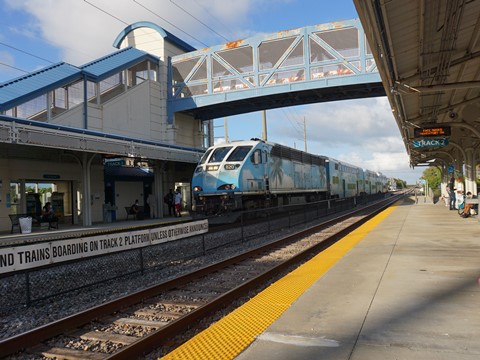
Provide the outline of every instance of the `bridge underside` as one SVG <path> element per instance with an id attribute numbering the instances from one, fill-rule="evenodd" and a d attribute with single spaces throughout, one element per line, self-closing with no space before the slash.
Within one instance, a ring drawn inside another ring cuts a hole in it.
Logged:
<path id="1" fill-rule="evenodd" d="M 223 102 L 185 110 L 181 112 L 191 115 L 197 119 L 207 120 L 257 111 L 307 104 L 372 97 L 385 96 L 384 85 L 380 82 L 368 83 L 350 85 L 294 91 L 255 97 L 231 100 L 227 100 Z"/>

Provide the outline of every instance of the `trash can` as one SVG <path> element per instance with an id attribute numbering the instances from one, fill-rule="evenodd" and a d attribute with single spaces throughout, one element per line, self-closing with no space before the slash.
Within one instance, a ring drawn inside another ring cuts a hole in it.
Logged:
<path id="1" fill-rule="evenodd" d="M 31 233 L 32 223 L 32 217 L 20 217 L 19 219 L 19 223 L 21 231 L 22 234 Z"/>
<path id="2" fill-rule="evenodd" d="M 113 212 L 116 208 L 116 206 L 114 206 L 108 203 L 109 204 L 103 204 L 103 222 L 106 223 L 111 223 L 113 219 Z"/>

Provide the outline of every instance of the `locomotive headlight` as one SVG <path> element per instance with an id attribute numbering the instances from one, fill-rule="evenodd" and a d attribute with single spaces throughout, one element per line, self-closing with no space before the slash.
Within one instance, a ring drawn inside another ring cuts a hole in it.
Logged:
<path id="1" fill-rule="evenodd" d="M 206 169 L 208 171 L 217 171 L 219 169 L 219 165 L 208 165 Z"/>
<path id="2" fill-rule="evenodd" d="M 203 191 L 202 187 L 198 186 L 194 186 L 193 189 L 194 193 L 195 192 Z"/>
<path id="3" fill-rule="evenodd" d="M 220 191 L 223 190 L 234 190 L 236 187 L 236 185 L 232 184 L 224 184 L 220 186 L 216 189 Z"/>

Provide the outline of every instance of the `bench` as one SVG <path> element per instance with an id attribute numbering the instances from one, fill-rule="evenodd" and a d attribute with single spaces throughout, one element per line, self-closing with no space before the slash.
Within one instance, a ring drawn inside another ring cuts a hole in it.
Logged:
<path id="1" fill-rule="evenodd" d="M 9 217 L 12 225 L 11 230 L 11 235 L 12 233 L 13 235 L 16 225 L 21 232 L 19 219 L 23 217 L 32 217 L 32 228 L 35 224 L 35 226 L 40 226 L 43 224 L 48 224 L 50 229 L 51 228 L 57 228 L 58 230 L 58 220 L 54 219 L 50 220 L 51 221 L 43 220 L 41 217 L 37 216 L 33 216 L 30 214 L 9 214 Z M 53 226 L 52 223 L 56 223 L 56 226 Z"/>
<path id="2" fill-rule="evenodd" d="M 125 209 L 127 216 L 126 220 L 128 220 L 131 215 L 132 217 L 133 218 L 131 219 L 136 220 L 136 215 L 135 213 L 131 211 L 131 206 L 126 206 Z M 138 214 L 142 216 L 143 216 L 144 212 L 144 207 L 142 206 L 137 207 L 139 208 Z"/>

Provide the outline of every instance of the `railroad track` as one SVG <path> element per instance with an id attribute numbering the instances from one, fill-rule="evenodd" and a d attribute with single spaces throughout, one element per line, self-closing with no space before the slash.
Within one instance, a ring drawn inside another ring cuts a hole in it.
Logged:
<path id="1" fill-rule="evenodd" d="M 0 341 L 0 358 L 12 354 L 12 358 L 22 358 L 22 354 L 29 358 L 33 356 L 64 359 L 131 359 L 147 353 L 161 346 L 171 345 L 174 338 L 188 329 L 197 326 L 202 328 L 202 320 L 255 289 L 262 289 L 269 280 L 329 246 L 391 204 L 398 197 L 391 197 L 386 202 L 348 213 L 310 228 L 231 258 L 138 292 L 87 310 L 16 336 Z"/>

